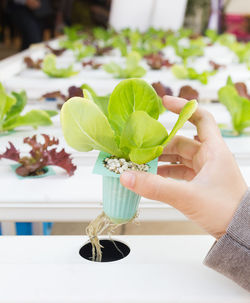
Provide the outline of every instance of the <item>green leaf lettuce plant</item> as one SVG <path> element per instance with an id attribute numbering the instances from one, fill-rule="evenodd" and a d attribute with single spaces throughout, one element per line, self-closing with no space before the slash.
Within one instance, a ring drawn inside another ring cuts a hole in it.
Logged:
<path id="1" fill-rule="evenodd" d="M 84 44 L 80 42 L 75 44 L 74 55 L 77 61 L 81 61 L 83 58 L 90 57 L 94 56 L 95 52 L 95 47 L 91 45 L 82 45 Z"/>
<path id="2" fill-rule="evenodd" d="M 119 49 L 119 50 L 121 54 L 121 56 L 123 56 L 124 57 L 128 55 L 128 49 L 127 42 L 125 38 L 126 37 L 120 36 L 122 35 L 118 35 L 116 36 L 112 39 L 112 43 L 111 43 L 113 47 Z"/>
<path id="3" fill-rule="evenodd" d="M 124 66 L 124 68 L 120 66 L 120 64 L 113 62 L 106 64 L 103 67 L 105 71 L 111 74 L 113 74 L 114 78 L 138 78 L 142 77 L 146 74 L 146 70 L 141 66 L 139 64 L 141 60 L 141 57 L 139 53 L 135 52 L 130 52 L 126 58 L 125 68 Z"/>
<path id="4" fill-rule="evenodd" d="M 67 101 L 63 106 L 61 112 L 61 123 L 64 136 L 68 144 L 73 148 L 79 151 L 86 152 L 90 151 L 94 149 L 106 152 L 119 158 L 124 158 L 132 161 L 138 164 L 146 163 L 156 158 L 162 154 L 164 148 L 170 141 L 176 133 L 191 116 L 196 109 L 198 103 L 194 100 L 188 102 L 181 112 L 177 121 L 169 135 L 164 126 L 157 120 L 161 110 L 158 97 L 154 89 L 148 83 L 143 80 L 137 79 L 128 79 L 120 82 L 116 87 L 112 93 L 108 105 L 108 112 L 106 116 L 94 101 L 90 99 L 75 97 Z"/>
<path id="5" fill-rule="evenodd" d="M 194 68 L 190 67 L 188 67 L 185 65 L 180 64 L 176 64 L 172 66 L 171 70 L 174 76 L 179 79 L 186 79 L 197 80 L 203 84 L 206 85 L 208 82 L 209 77 L 215 74 L 216 74 L 217 71 L 216 70 L 208 71 L 207 70 L 202 72 L 202 73 L 197 72 Z"/>
<path id="6" fill-rule="evenodd" d="M 207 29 L 205 32 L 205 36 L 209 38 L 211 43 L 212 43 L 212 44 L 216 42 L 219 36 L 217 32 L 218 31 L 216 31 L 212 29 Z"/>
<path id="7" fill-rule="evenodd" d="M 83 29 L 81 25 L 79 24 L 75 24 L 77 25 L 69 26 L 65 26 L 63 30 L 66 37 L 69 41 L 76 41 L 80 39 L 82 39 L 86 37 L 86 34 L 82 32 Z"/>
<path id="8" fill-rule="evenodd" d="M 245 128 L 250 127 L 250 100 L 246 97 L 244 97 L 240 95 L 230 77 L 228 77 L 226 85 L 219 90 L 218 92 L 218 96 L 219 102 L 225 105 L 231 116 L 232 126 L 235 134 L 237 135 L 242 133 Z"/>
<path id="9" fill-rule="evenodd" d="M 89 237 L 92 248 L 92 261 L 101 261 L 102 257 L 102 252 L 98 235 L 105 231 L 109 234 L 119 226 L 133 220 L 135 218 L 140 199 L 139 195 L 127 189 L 121 185 L 119 175 L 113 174 L 105 177 L 105 173 L 110 173 L 108 168 L 105 167 L 104 161 L 113 161 L 113 159 L 120 163 L 120 161 L 132 161 L 137 164 L 146 164 L 157 157 L 163 152 L 163 148 L 166 146 L 176 133 L 191 116 L 195 110 L 197 105 L 195 100 L 189 102 L 182 110 L 174 127 L 169 135 L 163 125 L 157 121 L 160 112 L 159 99 L 153 88 L 143 80 L 139 79 L 128 79 L 120 82 L 115 88 L 110 97 L 108 105 L 108 113 L 106 116 L 91 98 L 90 92 L 86 90 L 84 94 L 87 98 L 74 97 L 64 104 L 61 111 L 61 122 L 63 133 L 67 143 L 76 150 L 86 152 L 95 149 L 102 151 L 99 156 L 97 161 L 104 170 L 103 175 L 103 212 L 87 226 L 86 232 Z"/>
<path id="10" fill-rule="evenodd" d="M 106 116 L 108 116 L 108 105 L 110 97 L 110 94 L 108 94 L 103 96 L 97 95 L 97 94 L 93 89 L 93 88 L 86 84 L 83 84 L 81 87 L 83 90 L 84 97 L 87 96 L 86 99 L 89 99 L 95 102 L 95 103 L 101 110 L 104 114 Z"/>
<path id="11" fill-rule="evenodd" d="M 26 93 L 22 90 L 20 93 L 12 92 L 12 95 L 8 95 L 0 82 L 0 134 L 4 132 L 12 130 L 18 127 L 25 126 L 31 126 L 35 128 L 39 126 L 45 126 L 52 125 L 52 121 L 51 121 L 50 117 L 56 115 L 57 113 L 56 111 L 34 110 L 36 109 L 30 111 L 23 115 L 20 114 L 24 109 L 27 103 Z"/>
<path id="12" fill-rule="evenodd" d="M 112 37 L 115 33 L 113 29 L 108 29 L 101 27 L 97 27 L 93 28 L 93 36 L 96 41 L 103 44 L 103 46 L 108 46 L 110 45 L 110 41 Z"/>
<path id="13" fill-rule="evenodd" d="M 247 67 L 250 68 L 250 42 L 247 43 L 243 42 L 238 42 L 235 35 L 227 33 L 224 34 L 220 35 L 219 34 L 217 41 L 218 42 L 222 45 L 226 46 L 227 47 L 233 52 L 235 53 L 238 58 L 240 64 L 241 63 L 246 63 Z"/>
<path id="14" fill-rule="evenodd" d="M 75 71 L 73 68 L 73 65 L 71 65 L 66 68 L 57 68 L 56 63 L 56 56 L 52 54 L 48 54 L 50 55 L 45 56 L 42 69 L 44 73 L 45 73 L 50 77 L 61 78 L 65 78 L 73 76 L 77 74 L 78 74 L 79 71 Z"/>
<path id="15" fill-rule="evenodd" d="M 188 58 L 190 58 L 199 57 L 204 55 L 204 50 L 203 50 L 205 45 L 202 39 L 203 38 L 201 38 L 194 40 L 190 40 L 189 45 L 188 47 L 185 47 L 177 43 L 173 45 L 174 48 L 177 56 L 181 57 L 185 65 L 187 62 Z"/>

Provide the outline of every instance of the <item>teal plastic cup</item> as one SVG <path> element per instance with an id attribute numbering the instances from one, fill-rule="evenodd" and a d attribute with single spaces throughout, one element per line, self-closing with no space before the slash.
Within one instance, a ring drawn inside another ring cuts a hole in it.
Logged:
<path id="1" fill-rule="evenodd" d="M 50 176 L 55 175 L 55 172 L 51 166 L 46 166 L 43 168 L 45 171 L 45 173 L 40 175 L 34 176 L 24 176 L 26 177 L 21 176 L 16 173 L 16 169 L 22 164 L 13 164 L 12 166 L 11 164 L 11 169 L 13 170 L 16 175 L 18 179 L 31 179 L 42 178 Z"/>
<path id="2" fill-rule="evenodd" d="M 120 182 L 120 175 L 108 170 L 104 165 L 105 158 L 109 158 L 111 155 L 104 152 L 100 152 L 94 167 L 93 173 L 103 176 L 103 209 L 105 214 L 109 217 L 111 221 L 117 224 L 125 223 L 129 221 L 135 217 L 137 212 L 141 196 L 124 187 Z M 154 159 L 148 163 L 149 168 L 148 172 L 156 174 L 157 170 L 158 159 Z"/>
<path id="3" fill-rule="evenodd" d="M 111 221 L 117 224 L 124 223 L 134 218 L 137 212 L 138 207 L 141 197 L 141 196 L 129 190 L 123 186 L 120 182 L 120 178 L 105 176 L 103 176 L 103 209 L 105 214 L 109 217 Z"/>

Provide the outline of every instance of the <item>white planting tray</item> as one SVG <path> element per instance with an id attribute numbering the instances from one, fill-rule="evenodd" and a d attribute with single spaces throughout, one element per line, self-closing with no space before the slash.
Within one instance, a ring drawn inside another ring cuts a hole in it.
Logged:
<path id="1" fill-rule="evenodd" d="M 1 192 L 0 199 L 0 221 L 25 221 L 40 222 L 61 221 L 78 222 L 91 220 L 102 212 L 102 176 L 92 174 L 94 162 L 92 166 L 79 165 L 73 177 L 68 177 L 64 171 L 60 168 L 54 167 L 55 175 L 44 178 L 34 179 L 18 179 L 11 169 L 10 162 L 3 165 L 3 161 L 0 165 Z M 185 220 L 185 217 L 179 212 L 168 205 L 142 198 L 140 205 L 139 220 Z"/>
<path id="2" fill-rule="evenodd" d="M 0 237 L 0 267 L 1 271 L 0 280 L 0 303 L 113 303 L 153 303 L 212 303 L 249 303 L 249 294 L 244 290 L 228 279 L 203 265 L 203 260 L 214 241 L 212 237 L 206 236 L 115 236 L 114 239 L 122 241 L 130 247 L 131 251 L 127 257 L 119 261 L 104 263 L 94 263 L 81 258 L 79 254 L 80 247 L 86 242 L 87 238 L 79 236 L 60 236 L 40 237 L 35 236 L 31 237 Z"/>
<path id="3" fill-rule="evenodd" d="M 37 99 L 43 94 L 50 91 L 61 89 L 64 91 L 71 85 L 78 85 L 86 83 L 94 87 L 98 94 L 104 94 L 111 93 L 114 87 L 121 80 L 117 79 L 113 79 L 111 75 L 102 70 L 90 70 L 87 68 L 83 69 L 80 63 L 75 61 L 72 51 L 67 51 L 57 58 L 59 68 L 74 62 L 75 69 L 82 71 L 74 77 L 63 79 L 56 79 L 50 78 L 41 71 L 35 70 L 27 70 L 23 62 L 23 57 L 29 55 L 34 59 L 42 58 L 47 51 L 43 43 L 34 47 L 0 62 L 0 79 L 9 91 L 13 90 L 26 89 L 30 99 Z M 193 67 L 201 71 L 212 68 L 208 65 L 208 61 L 212 59 L 221 64 L 227 64 L 227 68 L 219 70 L 217 74 L 210 78 L 207 85 L 203 85 L 199 82 L 195 80 L 180 80 L 175 78 L 169 68 L 158 71 L 148 70 L 147 74 L 143 78 L 150 83 L 154 81 L 161 81 L 172 88 L 175 94 L 178 94 L 180 87 L 184 85 L 190 85 L 199 90 L 201 99 L 217 99 L 217 90 L 226 83 L 227 76 L 230 75 L 234 82 L 239 81 L 244 81 L 250 87 L 250 73 L 244 64 L 238 64 L 235 55 L 229 50 L 223 46 L 216 44 L 210 47 L 205 47 L 205 51 L 204 56 L 193 61 Z M 116 51 L 112 51 L 111 56 L 96 57 L 95 61 L 106 63 L 113 61 L 122 62 L 125 60 L 119 56 Z M 174 62 L 178 61 L 172 51 L 170 46 L 162 51 L 164 51 L 169 59 L 171 57 Z M 58 40 L 54 40 L 50 42 L 54 47 L 58 47 Z M 145 61 L 141 63 L 146 67 Z"/>
<path id="4" fill-rule="evenodd" d="M 15 133 L 7 136 L 0 136 L 0 152 L 4 152 L 10 140 L 21 151 L 26 153 L 30 149 L 28 145 L 23 144 L 23 138 L 37 134 L 45 133 L 58 138 L 60 142 L 59 147 L 64 148 L 75 156 L 78 157 L 95 159 L 98 153 L 97 150 L 89 153 L 79 153 L 67 145 L 63 136 L 60 124 L 60 111 L 58 115 L 52 118 L 53 125 L 48 127 L 40 127 L 36 130 L 29 127 L 18 128 Z M 239 136 L 241 137 L 225 138 L 224 139 L 232 153 L 238 158 L 250 159 L 250 136 Z M 203 104 L 202 107 L 214 115 L 217 124 L 227 124 L 230 128 L 231 119 L 229 114 L 223 105 L 219 104 Z M 160 116 L 159 120 L 167 129 L 169 133 L 179 117 L 175 114 L 167 111 Z M 56 109 L 56 106 L 54 102 L 42 102 L 36 101 L 36 103 L 27 106 L 26 111 L 33 109 Z M 184 126 L 177 134 L 193 138 L 197 132 L 195 128 L 191 123 L 187 122 Z"/>
<path id="5" fill-rule="evenodd" d="M 79 165 L 74 176 L 68 177 L 62 169 L 54 167 L 56 174 L 45 178 L 33 179 L 18 179 L 7 163 L 0 165 L 1 194 L 0 197 L 0 221 L 58 221 L 67 221 L 72 222 L 87 221 L 91 220 L 101 212 L 102 208 L 102 181 L 101 176 L 92 174 L 93 166 Z M 185 217 L 178 211 L 166 204 L 142 198 L 139 207 L 139 220 L 151 220 L 155 221 L 174 220 L 185 220 Z M 250 185 L 250 166 L 245 165 L 241 165 L 240 169 L 249 187 Z"/>

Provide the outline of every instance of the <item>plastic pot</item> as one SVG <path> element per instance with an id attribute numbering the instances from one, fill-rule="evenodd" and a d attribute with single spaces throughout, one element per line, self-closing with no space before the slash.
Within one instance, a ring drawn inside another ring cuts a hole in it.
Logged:
<path id="1" fill-rule="evenodd" d="M 104 166 L 104 159 L 111 156 L 108 153 L 100 152 L 94 168 L 93 173 L 97 174 L 102 175 L 103 179 L 103 189 L 102 193 L 103 203 L 103 209 L 105 213 L 110 219 L 113 222 L 117 224 L 125 223 L 129 221 L 135 217 L 137 212 L 141 196 L 124 187 L 120 182 L 120 175 L 110 171 Z M 150 173 L 156 173 L 158 160 L 156 159 L 148 163 Z"/>

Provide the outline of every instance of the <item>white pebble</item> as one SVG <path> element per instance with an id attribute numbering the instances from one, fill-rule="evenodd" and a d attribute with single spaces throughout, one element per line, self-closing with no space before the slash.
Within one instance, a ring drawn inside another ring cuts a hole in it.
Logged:
<path id="1" fill-rule="evenodd" d="M 128 164 L 124 163 L 126 164 L 123 164 L 122 168 L 124 171 L 128 169 Z"/>
<path id="2" fill-rule="evenodd" d="M 124 170 L 122 168 L 118 168 L 118 170 L 120 174 L 124 172 Z"/>
<path id="3" fill-rule="evenodd" d="M 121 174 L 125 171 L 131 170 L 136 171 L 148 171 L 149 169 L 148 165 L 144 164 L 138 164 L 134 163 L 131 161 L 127 161 L 123 158 L 119 159 L 115 158 L 105 158 L 104 163 L 104 167 L 117 174 Z"/>

